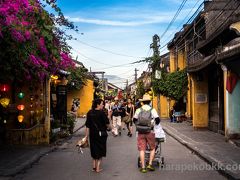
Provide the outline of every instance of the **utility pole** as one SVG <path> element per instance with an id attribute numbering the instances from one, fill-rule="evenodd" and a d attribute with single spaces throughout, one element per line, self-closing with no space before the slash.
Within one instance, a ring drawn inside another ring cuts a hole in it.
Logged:
<path id="1" fill-rule="evenodd" d="M 137 85 L 137 71 L 139 71 L 136 67 L 135 69 L 135 82 Z"/>
<path id="2" fill-rule="evenodd" d="M 150 46 L 150 48 L 152 48 L 154 53 L 153 57 L 158 59 L 156 60 L 159 60 L 160 63 L 160 54 L 159 50 L 160 44 L 160 38 L 156 33 L 153 37 L 153 42 Z M 160 115 L 161 112 L 160 109 L 161 109 L 160 106 L 160 94 L 157 94 L 157 110 L 160 118 L 161 113 Z M 156 70 L 160 67 L 152 67 L 152 74 L 153 72 L 152 78 L 156 78 L 154 77 L 155 75 Z"/>

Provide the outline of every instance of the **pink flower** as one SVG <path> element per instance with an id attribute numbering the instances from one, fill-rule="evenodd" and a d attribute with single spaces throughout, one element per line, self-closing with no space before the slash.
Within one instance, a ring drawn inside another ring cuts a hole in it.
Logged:
<path id="1" fill-rule="evenodd" d="M 67 53 L 62 52 L 60 55 L 61 55 L 61 60 L 60 64 L 61 68 L 65 69 L 70 68 L 74 68 L 75 66 L 75 64 L 71 58 Z"/>
<path id="2" fill-rule="evenodd" d="M 28 26 L 30 23 L 26 21 L 22 21 L 21 24 L 23 26 Z"/>
<path id="3" fill-rule="evenodd" d="M 49 64 L 48 66 L 48 63 L 43 60 L 39 59 L 38 61 L 39 61 L 41 65 L 45 68 L 48 68 Z"/>
<path id="4" fill-rule="evenodd" d="M 29 31 L 25 31 L 25 36 L 26 40 L 30 40 L 31 36 L 31 33 Z"/>
<path id="5" fill-rule="evenodd" d="M 12 29 L 11 34 L 13 39 L 16 40 L 16 41 L 22 43 L 20 42 L 25 42 L 25 38 L 24 37 L 21 33 L 14 29 Z"/>
<path id="6" fill-rule="evenodd" d="M 45 42 L 43 37 L 40 37 L 39 41 L 39 45 L 42 47 L 45 46 Z"/>
<path id="7" fill-rule="evenodd" d="M 8 26 L 12 25 L 15 21 L 15 17 L 11 16 L 7 16 L 5 22 L 6 26 Z"/>
<path id="8" fill-rule="evenodd" d="M 40 66 L 40 64 L 36 57 L 34 55 L 30 55 L 29 57 L 32 63 L 37 66 Z"/>
<path id="9" fill-rule="evenodd" d="M 39 42 L 40 50 L 43 54 L 48 55 L 48 52 L 45 45 L 45 41 L 43 37 L 40 37 Z"/>

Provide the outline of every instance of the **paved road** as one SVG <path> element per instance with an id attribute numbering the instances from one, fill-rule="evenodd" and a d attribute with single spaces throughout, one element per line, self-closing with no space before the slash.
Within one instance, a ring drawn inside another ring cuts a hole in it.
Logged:
<path id="1" fill-rule="evenodd" d="M 188 149 L 169 136 L 167 136 L 167 141 L 162 145 L 163 149 L 163 153 L 166 161 L 164 169 L 158 169 L 154 172 L 149 172 L 145 174 L 140 173 L 137 168 L 137 160 L 138 154 L 136 146 L 136 137 L 128 138 L 125 131 L 121 137 L 112 137 L 110 134 L 108 141 L 108 147 L 107 158 L 104 158 L 102 167 L 104 170 L 100 173 L 91 172 L 91 159 L 88 148 L 84 150 L 84 154 L 78 154 L 75 144 L 78 138 L 83 136 L 84 130 L 80 130 L 74 137 L 62 145 L 56 151 L 44 156 L 38 163 L 34 164 L 32 168 L 10 179 L 13 180 L 43 180 L 53 180 L 57 179 L 62 180 L 77 180 L 81 179 L 88 180 L 96 180 L 94 179 L 103 180 L 113 179 L 120 180 L 141 180 L 146 179 L 151 180 L 162 179 L 160 180 L 171 179 L 185 179 L 183 180 L 192 179 L 214 179 L 219 180 L 227 178 L 220 175 L 217 171 L 211 170 L 205 170 L 210 168 L 206 163 Z"/>

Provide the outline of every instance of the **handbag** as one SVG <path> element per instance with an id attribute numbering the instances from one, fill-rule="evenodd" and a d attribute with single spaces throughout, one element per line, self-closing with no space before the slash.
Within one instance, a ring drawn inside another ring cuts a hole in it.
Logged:
<path id="1" fill-rule="evenodd" d="M 133 108 L 132 106 L 130 109 L 130 112 L 128 116 L 127 114 L 124 118 L 123 116 L 123 122 L 128 123 L 132 120 L 131 117 L 132 112 Z"/>
<path id="2" fill-rule="evenodd" d="M 107 131 L 100 131 L 96 124 L 94 123 L 96 122 L 93 122 L 94 126 L 95 126 L 99 133 L 99 136 L 102 137 L 107 137 L 108 135 Z"/>
<path id="3" fill-rule="evenodd" d="M 123 122 L 128 123 L 130 118 L 129 115 L 127 115 L 123 117 L 122 120 Z"/>

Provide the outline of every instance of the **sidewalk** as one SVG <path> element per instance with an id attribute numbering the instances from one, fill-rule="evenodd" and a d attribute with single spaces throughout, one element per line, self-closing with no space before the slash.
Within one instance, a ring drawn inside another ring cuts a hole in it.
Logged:
<path id="1" fill-rule="evenodd" d="M 229 142 L 226 142 L 224 136 L 213 132 L 208 130 L 194 130 L 191 123 L 186 121 L 179 123 L 170 123 L 169 120 L 162 120 L 161 123 L 165 132 L 190 149 L 197 154 L 211 165 L 228 177 L 232 179 L 240 179 L 240 147 L 237 146 Z"/>
<path id="2" fill-rule="evenodd" d="M 0 149 L 0 179 L 1 177 L 2 176 L 13 176 L 27 168 L 31 167 L 32 164 L 36 162 L 43 156 L 55 150 L 58 146 L 51 144 L 52 145 L 40 146 L 22 146 L 24 145 L 19 146 L 9 145 L 1 146 Z M 76 133 L 83 126 L 85 122 L 85 118 L 78 118 L 76 124 L 75 123 L 74 133 Z"/>

